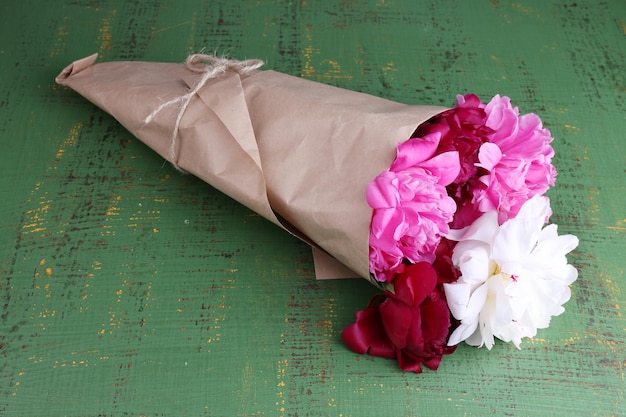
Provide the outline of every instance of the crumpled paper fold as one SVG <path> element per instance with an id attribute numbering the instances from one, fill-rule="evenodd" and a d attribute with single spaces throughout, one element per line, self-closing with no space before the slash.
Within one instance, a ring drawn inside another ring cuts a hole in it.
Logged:
<path id="1" fill-rule="evenodd" d="M 420 123 L 447 109 L 437 106 L 412 106 L 299 78 L 270 70 L 245 73 L 229 70 L 203 85 L 183 112 L 176 136 L 175 149 L 172 153 L 172 134 L 180 106 L 166 106 L 147 124 L 145 118 L 163 103 L 187 94 L 202 76 L 201 72 L 191 70 L 183 63 L 121 62 L 96 63 L 97 53 L 73 63 L 64 69 L 55 80 L 60 84 L 68 86 L 111 115 L 134 135 L 170 162 L 201 179 L 281 227 L 300 237 L 314 248 L 316 274 L 318 278 L 337 278 L 357 275 L 369 279 L 368 238 L 372 211 L 365 199 L 367 185 L 381 172 L 388 169 L 396 154 L 396 145 L 408 139 Z"/>

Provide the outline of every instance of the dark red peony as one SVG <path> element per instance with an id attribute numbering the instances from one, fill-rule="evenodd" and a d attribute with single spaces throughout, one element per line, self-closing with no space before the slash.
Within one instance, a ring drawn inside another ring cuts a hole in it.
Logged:
<path id="1" fill-rule="evenodd" d="M 420 125 L 413 136 L 420 137 L 430 133 L 439 132 L 442 136 L 437 150 L 437 154 L 454 150 L 459 153 L 460 171 L 457 177 L 447 188 L 448 193 L 456 201 L 457 209 L 450 227 L 455 229 L 462 228 L 470 224 L 482 214 L 473 199 L 473 190 L 481 186 L 479 178 L 487 172 L 478 166 L 479 161 L 478 154 L 480 148 L 494 131 L 486 125 L 487 117 L 485 106 L 475 94 L 467 94 L 457 96 L 457 104 L 451 109 L 437 115 L 428 121 Z"/>
<path id="2" fill-rule="evenodd" d="M 403 371 L 422 372 L 422 364 L 431 369 L 436 370 L 441 362 L 442 355 L 452 353 L 455 349 L 446 345 L 450 324 L 450 313 L 435 271 L 432 265 L 426 262 L 421 262 L 406 266 L 393 278 L 394 292 L 386 291 L 384 295 L 374 296 L 367 308 L 356 313 L 356 322 L 345 329 L 342 334 L 343 341 L 352 350 L 358 353 L 397 359 L 400 367 Z"/>

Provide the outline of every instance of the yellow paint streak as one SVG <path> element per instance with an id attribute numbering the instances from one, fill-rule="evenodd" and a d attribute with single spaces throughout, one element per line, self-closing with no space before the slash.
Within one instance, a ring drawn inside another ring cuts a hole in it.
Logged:
<path id="1" fill-rule="evenodd" d="M 617 220 L 615 226 L 607 226 L 608 229 L 620 232 L 625 232 L 626 230 L 626 219 L 621 219 L 623 220 Z"/>
<path id="2" fill-rule="evenodd" d="M 393 76 L 392 74 L 393 72 L 397 72 L 397 68 L 395 68 L 395 66 L 394 62 L 390 61 L 382 69 L 383 74 L 387 77 L 389 77 L 389 80 L 393 80 Z"/>
<path id="3" fill-rule="evenodd" d="M 111 198 L 109 203 L 109 207 L 106 212 L 105 223 L 111 221 L 120 215 L 121 210 L 119 206 L 122 199 L 121 195 L 114 194 Z M 104 230 L 101 232 L 101 236 L 108 236 L 115 235 L 115 231 L 111 225 L 104 224 L 100 227 Z"/>
<path id="4" fill-rule="evenodd" d="M 38 313 L 38 318 L 46 318 L 55 317 L 56 315 L 56 311 L 54 310 L 50 310 L 49 308 L 45 308 L 44 310 Z"/>
<path id="5" fill-rule="evenodd" d="M 619 342 L 614 340 L 608 340 L 601 338 L 596 338 L 595 341 L 599 344 L 603 346 L 607 347 L 613 352 L 618 353 L 616 352 L 621 352 L 622 346 L 623 345 Z"/>
<path id="6" fill-rule="evenodd" d="M 105 214 L 107 217 L 110 216 L 115 216 L 119 215 L 119 207 L 110 207 L 106 212 Z"/>
<path id="7" fill-rule="evenodd" d="M 511 19 L 510 18 L 507 14 L 502 13 L 498 13 L 498 15 L 504 19 L 507 24 L 509 24 L 511 23 Z"/>
<path id="8" fill-rule="evenodd" d="M 333 60 L 327 59 L 320 63 L 330 68 L 324 70 L 320 78 L 327 80 L 334 79 L 351 79 L 353 78 L 351 74 L 344 73 L 339 63 Z"/>
<path id="9" fill-rule="evenodd" d="M 561 107 L 557 108 L 551 108 L 550 110 L 556 113 L 560 114 L 564 114 L 568 112 L 569 110 L 568 108 L 564 107 Z"/>
<path id="10" fill-rule="evenodd" d="M 83 125 L 82 123 L 78 123 L 71 128 L 67 137 L 62 143 L 55 156 L 56 158 L 55 164 L 58 163 L 69 147 L 75 147 L 77 143 Z"/>
<path id="11" fill-rule="evenodd" d="M 523 13 L 527 14 L 536 13 L 536 10 L 532 8 L 528 7 L 526 7 L 520 3 L 513 3 L 511 4 L 512 8 L 513 8 Z"/>
<path id="12" fill-rule="evenodd" d="M 60 360 L 56 360 L 53 364 L 52 367 L 55 369 L 59 368 L 72 367 L 87 367 L 88 365 L 88 360 L 73 360 L 67 361 L 64 359 Z"/>
<path id="13" fill-rule="evenodd" d="M 108 323 L 101 323 L 102 328 L 98 333 L 102 335 L 107 334 L 113 334 L 114 330 L 121 327 L 124 323 L 123 314 L 119 316 L 114 312 L 112 307 L 109 307 L 109 318 Z M 117 302 L 120 301 L 118 296 Z M 106 330 L 108 326 L 108 331 Z"/>
<path id="14" fill-rule="evenodd" d="M 276 405 L 279 412 L 279 417 L 284 417 L 285 413 L 286 396 L 282 389 L 285 387 L 285 383 L 286 371 L 289 365 L 288 359 L 283 359 L 278 361 L 277 366 L 277 381 L 278 379 L 277 387 L 279 388 L 277 391 L 277 398 Z M 282 337 L 285 335 L 281 335 L 281 339 Z"/>
<path id="15" fill-rule="evenodd" d="M 622 287 L 617 283 L 621 283 L 624 272 L 623 266 L 606 262 L 601 265 L 602 270 L 599 273 L 598 277 L 604 284 L 607 293 L 611 300 L 614 311 L 613 312 L 617 317 L 621 317 L 621 314 L 619 302 L 622 298 Z"/>
<path id="16" fill-rule="evenodd" d="M 590 214 L 595 215 L 590 218 L 596 222 L 600 220 L 599 219 L 596 215 L 598 214 L 600 209 L 598 204 L 596 201 L 596 197 L 600 195 L 600 192 L 598 188 L 594 187 L 589 187 L 588 192 L 589 192 L 590 208 Z"/>
<path id="17" fill-rule="evenodd" d="M 26 210 L 25 213 L 26 214 L 22 230 L 24 234 L 33 233 L 41 233 L 46 232 L 46 215 L 51 207 L 52 201 L 47 196 L 47 192 L 42 191 L 43 182 L 37 182 L 31 193 L 31 197 L 28 202 L 37 204 L 36 208 Z M 47 168 L 48 173 L 57 169 L 57 166 L 68 148 L 76 146 L 77 140 L 83 125 L 79 123 L 71 128 L 68 135 L 63 141 L 55 154 L 55 159 L 53 164 Z"/>
<path id="18" fill-rule="evenodd" d="M 557 49 L 558 45 L 556 42 L 550 42 L 552 43 L 542 46 L 541 51 L 543 52 L 548 51 L 551 53 L 555 51 Z"/>
<path id="19" fill-rule="evenodd" d="M 119 215 L 120 208 L 116 206 L 118 205 L 121 200 L 121 195 L 114 195 L 111 199 L 111 205 L 107 211 L 106 210 L 106 215 L 107 217 L 111 216 L 115 216 Z"/>
<path id="20" fill-rule="evenodd" d="M 57 36 L 55 40 L 52 48 L 49 55 L 50 57 L 54 57 L 60 55 L 64 51 L 66 43 L 66 39 L 68 35 L 67 27 L 63 24 L 57 28 Z M 62 18 L 64 23 L 70 18 L 66 16 Z"/>
<path id="21" fill-rule="evenodd" d="M 102 56 L 102 54 L 111 50 L 111 42 L 112 38 L 111 29 L 111 22 L 109 18 L 103 18 L 101 22 L 100 26 L 98 30 L 99 34 L 98 35 L 98 42 L 100 43 L 99 52 Z M 112 13 L 116 14 L 115 8 Z"/>
<path id="22" fill-rule="evenodd" d="M 303 67 L 303 71 L 301 75 L 305 78 L 312 78 L 316 75 L 316 70 L 312 63 L 312 58 L 314 54 L 319 56 L 319 49 L 309 45 L 304 48 L 302 52 L 305 58 L 305 61 Z"/>
<path id="23" fill-rule="evenodd" d="M 615 311 L 615 315 L 618 317 L 622 317 L 622 315 L 620 311 L 619 312 L 620 308 L 619 304 L 613 304 L 612 306 Z"/>

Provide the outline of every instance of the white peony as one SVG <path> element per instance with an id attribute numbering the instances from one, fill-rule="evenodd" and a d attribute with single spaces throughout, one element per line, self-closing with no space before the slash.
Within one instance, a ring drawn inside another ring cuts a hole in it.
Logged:
<path id="1" fill-rule="evenodd" d="M 563 305 L 571 296 L 569 285 L 577 279 L 577 270 L 567 262 L 566 255 L 578 245 L 578 239 L 572 235 L 557 235 L 557 225 L 543 226 L 551 214 L 549 199 L 545 197 L 535 196 L 523 204 L 517 216 L 499 225 L 496 211 L 486 213 L 469 226 L 460 230 L 452 230 L 447 237 L 458 242 L 453 252 L 452 261 L 462 274 L 457 282 L 443 285 L 452 315 L 462 323 L 451 335 L 448 344 L 452 346 L 464 341 L 473 346 L 492 348 L 495 337 L 507 342 L 513 342 L 519 349 L 522 337 L 535 337 L 537 329 L 548 327 L 551 317 L 559 315 L 564 311 Z"/>

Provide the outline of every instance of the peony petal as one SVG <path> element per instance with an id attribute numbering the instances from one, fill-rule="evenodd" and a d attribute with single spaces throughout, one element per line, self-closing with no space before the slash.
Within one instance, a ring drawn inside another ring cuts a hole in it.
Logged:
<path id="1" fill-rule="evenodd" d="M 567 269 L 563 272 L 565 272 L 562 276 L 563 282 L 565 285 L 569 285 L 576 281 L 578 276 L 578 271 L 574 266 L 570 265 L 566 265 L 565 268 Z M 569 300 L 569 297 L 568 299 L 563 301 L 563 303 Z"/>
<path id="2" fill-rule="evenodd" d="M 472 336 L 472 334 L 477 333 L 478 326 L 478 322 L 463 323 L 453 331 L 449 338 L 448 343 L 449 346 L 453 346 L 463 341 L 467 341 L 468 338 Z"/>
<path id="3" fill-rule="evenodd" d="M 456 179 L 459 174 L 460 170 L 459 153 L 455 151 L 451 151 L 440 154 L 420 164 L 420 167 L 427 169 L 431 174 L 439 179 L 438 184 L 445 186 L 449 185 Z"/>
<path id="4" fill-rule="evenodd" d="M 441 362 L 441 356 L 436 356 L 432 358 L 423 362 L 425 366 L 432 370 L 437 370 Z"/>
<path id="5" fill-rule="evenodd" d="M 462 282 L 451 283 L 444 283 L 444 289 L 448 306 L 451 313 L 456 320 L 462 320 L 466 317 L 467 305 L 468 305 L 471 293 L 471 285 Z"/>
<path id="6" fill-rule="evenodd" d="M 478 241 L 463 241 L 458 243 L 459 248 L 453 254 L 452 260 L 455 266 L 459 267 L 462 277 L 461 281 L 471 284 L 480 284 L 484 282 L 489 278 L 490 272 L 490 262 L 489 245 Z"/>
<path id="7" fill-rule="evenodd" d="M 465 343 L 471 346 L 477 347 L 481 347 L 485 345 L 482 334 L 481 333 L 480 328 L 477 326 L 474 332 L 471 334 L 465 339 L 464 338 Z M 490 350 L 491 346 L 487 348 Z"/>
<path id="8" fill-rule="evenodd" d="M 546 239 L 542 237 L 546 236 L 543 232 L 541 237 L 540 235 L 539 241 L 536 247 L 533 251 L 533 255 L 545 259 L 557 257 L 563 257 L 577 247 L 579 243 L 579 241 L 577 237 L 573 235 L 564 235 L 556 236 Z M 550 225 L 543 230 L 550 228 L 556 233 L 556 225 Z"/>
<path id="9" fill-rule="evenodd" d="M 467 240 L 476 240 L 490 244 L 493 240 L 498 229 L 497 213 L 493 211 L 484 214 L 467 227 L 459 230 L 452 230 L 445 236 L 450 240 L 458 241 Z"/>
<path id="10" fill-rule="evenodd" d="M 426 262 L 418 262 L 418 263 L 407 266 L 402 276 L 395 281 L 395 293 L 391 297 L 398 298 L 409 305 L 419 306 L 435 288 L 437 281 L 437 276 L 436 272 L 430 263 Z"/>
<path id="11" fill-rule="evenodd" d="M 423 304 L 420 309 L 420 315 L 424 318 L 422 321 L 422 335 L 425 340 L 443 345 L 448 334 L 450 325 L 450 314 L 446 302 L 442 299 L 438 299 L 436 300 L 431 300 Z"/>
<path id="12" fill-rule="evenodd" d="M 345 328 L 342 333 L 342 339 L 348 348 L 354 352 L 362 354 L 369 353 L 370 355 L 391 358 L 395 358 L 395 351 L 384 330 L 378 309 L 377 307 L 369 307 L 356 313 L 356 323 Z"/>
<path id="13" fill-rule="evenodd" d="M 552 211 L 550 205 L 550 201 L 548 197 L 537 195 L 535 195 L 524 203 L 521 207 L 516 217 L 518 217 L 539 226 L 540 227 L 544 225 L 551 215 Z"/>
<path id="14" fill-rule="evenodd" d="M 487 142 L 487 143 L 482 144 L 479 150 L 478 155 L 479 163 L 475 164 L 489 171 L 493 170 L 496 165 L 501 161 L 502 157 L 502 152 L 499 146 L 494 143 Z"/>
<path id="15" fill-rule="evenodd" d="M 366 199 L 369 205 L 374 209 L 396 207 L 398 199 L 397 180 L 396 175 L 390 171 L 385 171 L 378 176 L 375 180 L 370 183 L 366 191 Z"/>
<path id="16" fill-rule="evenodd" d="M 387 335 L 392 344 L 400 349 L 404 349 L 407 345 L 407 339 L 410 332 L 414 330 L 414 325 L 420 326 L 419 323 L 413 323 L 414 317 L 411 306 L 390 298 L 379 306 L 381 320 Z"/>
<path id="17" fill-rule="evenodd" d="M 396 355 L 398 363 L 400 367 L 403 371 L 408 372 L 422 373 L 421 363 L 423 362 L 420 359 L 412 357 L 402 350 L 398 350 Z"/>
<path id="18" fill-rule="evenodd" d="M 542 228 L 547 218 L 551 212 L 548 198 L 539 196 L 534 196 L 523 205 L 516 217 L 510 219 L 503 223 L 494 240 L 492 253 L 494 260 L 499 263 L 512 259 L 523 260 L 527 258 L 537 243 Z"/>
<path id="19" fill-rule="evenodd" d="M 470 318 L 474 317 L 478 317 L 481 313 L 486 303 L 487 298 L 488 294 L 488 286 L 485 284 L 481 285 L 473 291 L 468 302 L 466 311 L 465 316 Z"/>
<path id="20" fill-rule="evenodd" d="M 393 163 L 391 164 L 390 171 L 397 172 L 411 168 L 425 161 L 433 156 L 436 150 L 440 140 L 441 134 L 437 132 L 436 133 L 428 134 L 420 138 L 411 138 L 397 146 L 397 156 Z"/>

